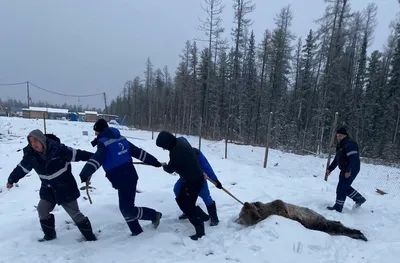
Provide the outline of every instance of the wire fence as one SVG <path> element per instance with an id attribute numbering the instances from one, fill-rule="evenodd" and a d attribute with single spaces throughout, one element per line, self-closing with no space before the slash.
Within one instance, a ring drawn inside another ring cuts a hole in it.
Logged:
<path id="1" fill-rule="evenodd" d="M 390 165 L 365 163 L 363 162 L 361 165 L 361 169 L 359 174 L 356 179 L 355 184 L 359 186 L 360 190 L 365 191 L 372 192 L 376 192 L 382 194 L 389 194 L 392 196 L 400 196 L 400 171 L 399 164 L 394 164 Z"/>

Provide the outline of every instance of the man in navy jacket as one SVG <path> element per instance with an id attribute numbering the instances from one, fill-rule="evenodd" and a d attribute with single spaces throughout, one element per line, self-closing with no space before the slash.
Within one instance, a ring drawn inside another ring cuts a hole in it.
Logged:
<path id="1" fill-rule="evenodd" d="M 339 181 L 337 186 L 336 195 L 336 203 L 332 206 L 326 207 L 330 210 L 335 210 L 341 213 L 347 196 L 354 200 L 355 204 L 354 208 L 361 206 L 366 200 L 359 192 L 354 189 L 351 185 L 360 171 L 360 164 L 359 149 L 357 144 L 354 140 L 349 137 L 347 132 L 344 127 L 340 127 L 337 131 L 337 138 L 338 142 L 336 150 L 336 154 L 334 159 L 326 171 L 327 175 L 328 175 L 338 166 L 340 170 Z"/>
<path id="2" fill-rule="evenodd" d="M 78 204 L 77 199 L 81 196 L 75 179 L 71 171 L 71 162 L 86 161 L 93 155 L 93 153 L 68 147 L 60 143 L 60 141 L 56 136 L 49 134 L 44 135 L 40 130 L 32 130 L 27 137 L 29 144 L 23 150 L 24 155 L 21 161 L 9 176 L 7 184 L 8 189 L 12 188 L 14 184 L 27 175 L 32 169 L 36 171 L 41 181 L 41 185 L 39 193 L 40 199 L 37 208 L 41 226 L 44 233 L 44 237 L 38 241 L 52 240 L 56 238 L 55 223 L 55 217 L 51 213 L 56 205 L 61 205 L 76 224 L 78 228 L 87 241 L 94 241 L 96 238 L 92 231 L 91 223 L 88 218 L 81 213 Z"/>
<path id="3" fill-rule="evenodd" d="M 186 215 L 193 226 L 194 226 L 196 233 L 189 237 L 193 240 L 197 240 L 205 235 L 204 221 L 208 220 L 208 216 L 202 210 L 199 206 L 196 206 L 196 202 L 205 180 L 201 167 L 197 159 L 197 157 L 191 145 L 185 140 L 180 138 L 176 138 L 174 135 L 167 131 L 161 131 L 157 137 L 156 144 L 159 147 L 169 151 L 169 155 L 170 159 L 168 164 L 164 163 L 163 166 L 164 171 L 170 174 L 176 172 L 182 180 L 182 182 L 179 194 L 176 198 L 177 203 L 182 212 Z M 203 217 L 206 215 L 207 218 Z"/>
<path id="4" fill-rule="evenodd" d="M 210 226 L 214 226 L 218 225 L 219 221 L 217 214 L 217 210 L 215 201 L 213 199 L 210 194 L 207 181 L 205 179 L 203 186 L 199 194 L 206 206 L 210 219 Z M 195 152 L 201 167 L 204 173 L 212 180 L 217 184 L 216 188 L 222 189 L 222 185 L 218 179 L 211 166 L 207 159 L 201 151 L 194 147 L 192 147 Z M 176 197 L 178 196 L 181 188 L 182 183 L 182 179 L 180 177 L 174 186 L 174 193 Z M 184 213 L 178 218 L 182 220 L 188 218 Z M 180 138 L 186 141 L 188 140 L 185 137 L 181 136 Z"/>
<path id="5" fill-rule="evenodd" d="M 89 181 L 93 173 L 102 166 L 106 174 L 107 179 L 109 180 L 114 188 L 118 190 L 119 206 L 121 212 L 133 236 L 138 235 L 143 232 L 138 220 L 147 220 L 151 221 L 156 229 L 159 225 L 162 214 L 148 207 L 139 207 L 135 205 L 135 199 L 138 176 L 135 168 L 132 162 L 132 157 L 140 160 L 147 164 L 157 167 L 161 167 L 160 162 L 153 156 L 142 149 L 134 145 L 121 135 L 118 129 L 108 126 L 107 122 L 103 119 L 99 119 L 95 124 L 93 128 L 97 137 L 92 143 L 93 147 L 97 145 L 97 151 L 84 166 L 80 174 L 81 181 L 85 182 Z"/>

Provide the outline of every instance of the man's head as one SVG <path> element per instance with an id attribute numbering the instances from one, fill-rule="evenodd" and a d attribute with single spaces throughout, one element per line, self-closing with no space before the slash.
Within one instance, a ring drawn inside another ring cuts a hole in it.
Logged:
<path id="1" fill-rule="evenodd" d="M 157 146 L 167 150 L 171 150 L 176 143 L 176 137 L 171 133 L 167 131 L 161 131 L 157 137 L 156 142 L 156 144 Z"/>
<path id="2" fill-rule="evenodd" d="M 347 136 L 348 136 L 348 134 L 345 128 L 344 127 L 340 127 L 337 131 L 336 133 L 336 137 L 339 143 Z"/>
<path id="3" fill-rule="evenodd" d="M 41 153 L 45 152 L 46 148 L 46 139 L 45 135 L 39 130 L 38 129 L 31 131 L 28 136 L 28 141 L 32 148 L 37 152 Z"/>
<path id="4" fill-rule="evenodd" d="M 95 132 L 96 136 L 100 133 L 105 129 L 108 128 L 108 124 L 106 120 L 102 119 L 98 119 L 100 120 L 97 120 L 93 127 L 93 129 Z"/>

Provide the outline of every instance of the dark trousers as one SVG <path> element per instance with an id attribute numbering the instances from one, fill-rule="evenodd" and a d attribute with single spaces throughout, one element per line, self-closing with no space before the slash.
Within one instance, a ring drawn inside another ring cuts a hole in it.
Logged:
<path id="1" fill-rule="evenodd" d="M 86 217 L 81 213 L 77 200 L 75 200 L 68 203 L 65 203 L 61 204 L 61 205 L 71 218 L 76 224 L 80 224 L 86 220 Z M 56 204 L 43 199 L 40 199 L 39 203 L 38 204 L 37 209 L 40 221 L 41 220 L 45 220 L 49 218 L 50 218 L 51 214 L 50 214 L 54 209 L 56 205 Z"/>
<path id="2" fill-rule="evenodd" d="M 202 189 L 201 190 L 199 194 L 199 196 L 203 201 L 205 203 L 206 207 L 213 205 L 214 201 L 211 196 L 208 185 L 206 180 L 204 180 Z M 180 177 L 175 184 L 173 190 L 176 198 L 179 194 L 183 181 Z"/>
<path id="3" fill-rule="evenodd" d="M 56 204 L 40 198 L 37 208 L 38 213 L 42 229 L 45 235 L 43 240 L 50 240 L 56 238 L 55 223 L 55 218 L 52 212 L 56 205 Z M 76 224 L 78 228 L 83 235 L 87 241 L 93 241 L 97 239 L 92 230 L 91 224 L 88 218 L 81 213 L 77 200 L 69 202 L 60 204 L 69 215 Z"/>
<path id="4" fill-rule="evenodd" d="M 135 204 L 135 200 L 137 183 L 137 179 L 132 178 L 131 180 L 127 180 L 123 183 L 118 185 L 119 208 L 127 224 L 133 235 L 137 235 L 143 232 L 138 220 L 150 220 L 148 221 L 156 220 L 157 215 L 155 210 L 147 207 L 137 207 Z"/>
<path id="5" fill-rule="evenodd" d="M 199 226 L 202 222 L 200 219 L 196 209 L 196 202 L 200 192 L 203 187 L 204 178 L 201 177 L 199 180 L 189 182 L 183 181 L 178 195 L 176 199 L 178 205 L 182 211 L 188 218 L 194 227 Z"/>
<path id="6" fill-rule="evenodd" d="M 348 178 L 345 177 L 345 172 L 341 171 L 339 176 L 339 180 L 336 191 L 336 200 L 335 207 L 339 210 L 341 211 L 344 205 L 347 196 L 357 203 L 358 203 L 364 200 L 364 198 L 358 191 L 354 189 L 351 185 L 359 173 L 352 173 L 350 177 Z"/>

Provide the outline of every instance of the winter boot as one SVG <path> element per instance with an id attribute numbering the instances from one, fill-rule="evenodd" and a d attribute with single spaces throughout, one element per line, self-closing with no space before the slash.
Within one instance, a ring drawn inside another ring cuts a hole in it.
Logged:
<path id="1" fill-rule="evenodd" d="M 86 216 L 85 218 L 86 220 L 82 222 L 81 222 L 78 224 L 77 222 L 77 226 L 80 231 L 84 237 L 85 237 L 86 241 L 93 241 L 97 240 L 97 239 L 93 232 L 91 224 L 88 218 Z"/>
<path id="2" fill-rule="evenodd" d="M 143 230 L 141 226 L 138 221 L 139 220 L 128 221 L 130 220 L 126 221 L 129 228 L 131 232 L 131 236 L 136 236 L 142 233 L 143 231 Z"/>
<path id="3" fill-rule="evenodd" d="M 359 196 L 357 196 L 353 199 L 355 202 L 355 203 L 353 207 L 353 209 L 359 208 L 362 204 L 366 202 L 366 199 L 358 193 Z"/>
<path id="4" fill-rule="evenodd" d="M 340 213 L 342 212 L 343 207 L 341 207 L 337 204 L 336 204 L 332 206 L 328 206 L 327 209 L 330 210 L 334 210 Z"/>
<path id="5" fill-rule="evenodd" d="M 158 228 L 159 224 L 160 224 L 160 220 L 162 217 L 162 213 L 160 212 L 156 212 L 156 217 L 153 221 L 152 219 L 152 223 L 155 229 Z"/>
<path id="6" fill-rule="evenodd" d="M 182 213 L 178 218 L 179 220 L 183 220 L 188 219 L 188 218 L 185 213 Z"/>
<path id="7" fill-rule="evenodd" d="M 205 222 L 209 220 L 210 219 L 209 215 L 204 212 L 199 206 L 196 206 L 196 215 L 198 216 L 201 221 Z"/>
<path id="8" fill-rule="evenodd" d="M 43 232 L 44 232 L 44 237 L 41 239 L 39 239 L 39 242 L 47 241 L 55 239 L 57 237 L 55 229 L 55 218 L 53 214 L 50 214 L 50 216 L 48 219 L 40 220 L 41 227 Z"/>
<path id="9" fill-rule="evenodd" d="M 205 231 L 204 224 L 202 221 L 200 224 L 195 226 L 195 228 L 196 234 L 190 236 L 191 239 L 193 240 L 197 240 L 203 236 L 205 235 Z"/>
<path id="10" fill-rule="evenodd" d="M 217 214 L 216 204 L 214 200 L 213 203 L 211 205 L 207 206 L 207 208 L 211 222 L 210 220 L 210 226 L 214 226 L 218 225 L 219 221 Z"/>

